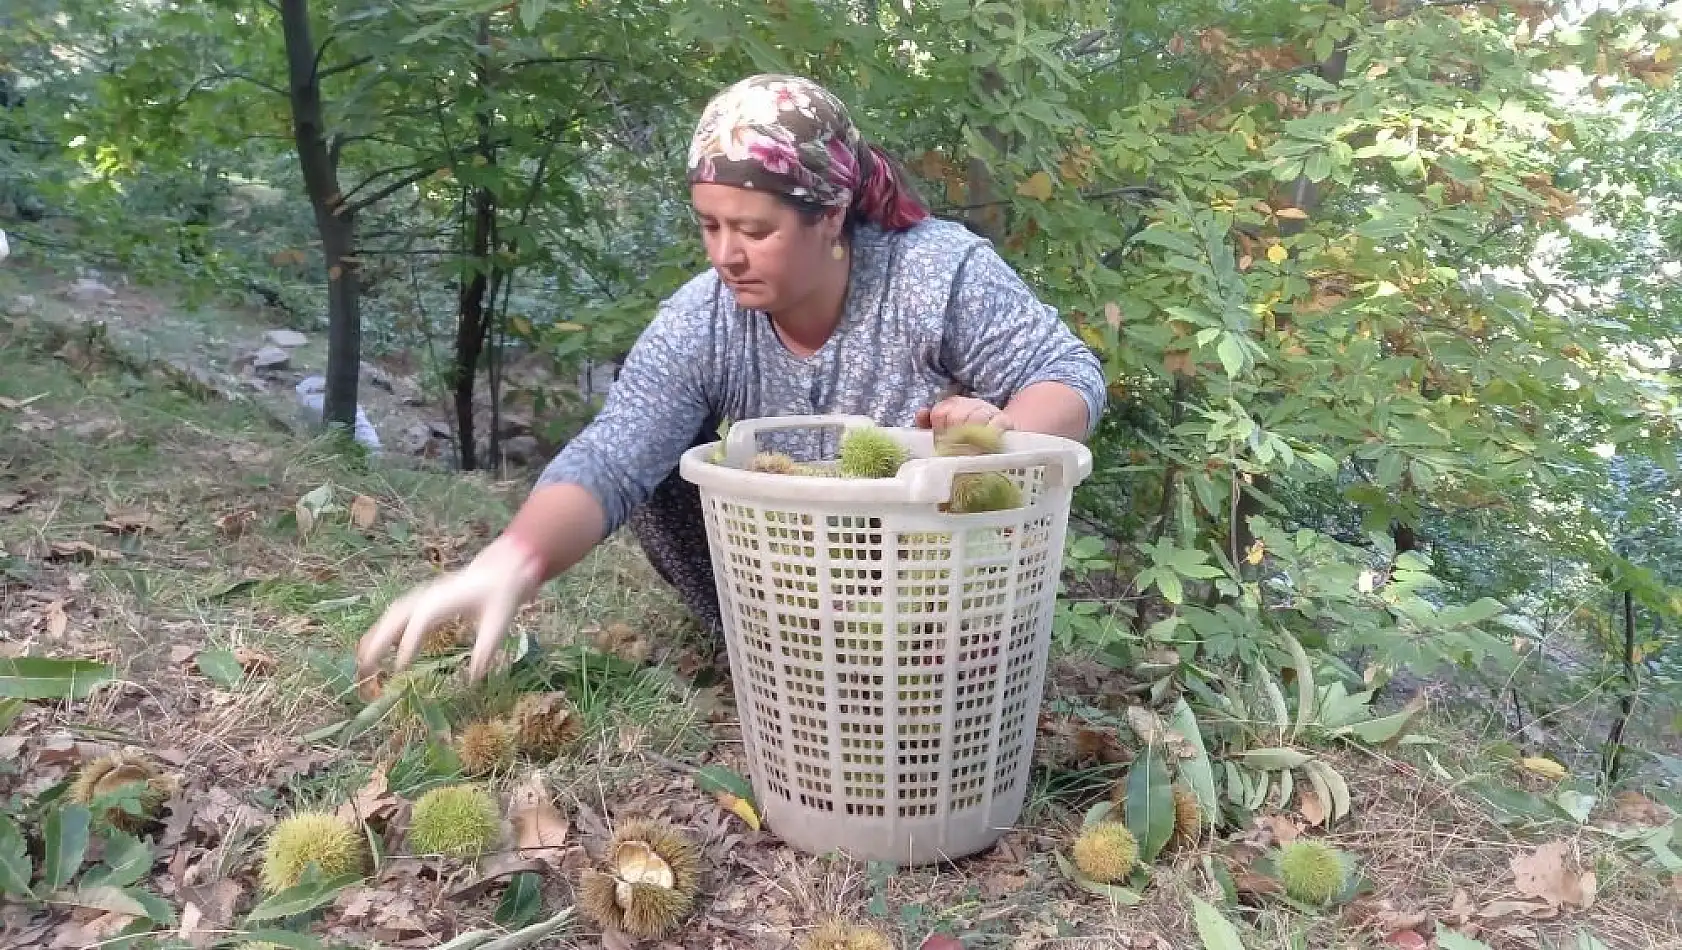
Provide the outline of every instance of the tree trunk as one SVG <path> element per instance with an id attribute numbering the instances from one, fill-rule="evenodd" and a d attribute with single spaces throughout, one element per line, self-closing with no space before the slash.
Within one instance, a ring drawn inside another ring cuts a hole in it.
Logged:
<path id="1" fill-rule="evenodd" d="M 477 372 L 484 353 L 490 322 L 487 294 L 494 266 L 493 259 L 496 197 L 487 185 L 474 186 L 466 222 L 467 231 L 465 252 L 474 271 L 460 283 L 454 385 L 458 432 L 458 457 L 462 471 L 479 469 L 474 411 Z M 486 168 L 494 167 L 497 160 L 489 102 L 486 94 L 475 114 L 478 131 L 475 153 L 485 160 Z M 487 53 L 481 56 L 475 68 L 476 78 L 483 94 L 487 93 L 491 79 Z M 482 17 L 479 26 L 479 48 L 489 50 L 489 20 Z M 492 441 L 494 450 L 495 436 L 493 419 Z"/>
<path id="2" fill-rule="evenodd" d="M 1636 699 L 1640 688 L 1639 675 L 1635 658 L 1636 632 L 1632 592 L 1626 589 L 1622 595 L 1623 629 L 1622 653 L 1625 690 L 1621 698 L 1618 717 L 1610 731 L 1603 750 L 1603 768 L 1607 785 L 1617 782 L 1622 770 L 1624 741 L 1629 722 L 1633 715 Z"/>
<path id="3" fill-rule="evenodd" d="M 345 207 L 336 167 L 328 145 L 317 66 L 317 50 L 312 36 L 308 0 L 279 0 L 288 67 L 289 89 L 296 151 L 322 243 L 328 280 L 329 310 L 329 346 L 323 423 L 342 426 L 354 433 L 360 362 L 359 282 L 354 213 Z"/>

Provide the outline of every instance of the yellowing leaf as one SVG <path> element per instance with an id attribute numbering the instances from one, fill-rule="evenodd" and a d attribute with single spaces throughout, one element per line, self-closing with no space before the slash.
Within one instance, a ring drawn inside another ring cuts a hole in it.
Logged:
<path id="1" fill-rule="evenodd" d="M 562 322 L 552 325 L 555 330 L 563 332 L 578 332 L 586 329 L 583 325 L 572 322 Z"/>
<path id="2" fill-rule="evenodd" d="M 1537 756 L 1522 759 L 1520 764 L 1524 769 L 1553 781 L 1559 781 L 1566 777 L 1568 772 L 1565 766 L 1549 758 Z"/>
<path id="3" fill-rule="evenodd" d="M 1280 244 L 1273 244 L 1268 249 L 1266 253 L 1268 260 L 1276 264 L 1281 263 L 1288 259 L 1289 251 Z"/>
<path id="4" fill-rule="evenodd" d="M 1054 184 L 1049 174 L 1043 171 L 1035 173 L 1019 185 L 1017 189 L 1017 195 L 1034 198 L 1041 201 L 1048 200 L 1052 195 Z"/>
<path id="5" fill-rule="evenodd" d="M 756 811 L 751 803 L 727 792 L 715 792 L 715 797 L 722 806 L 740 818 L 752 829 L 756 831 L 760 829 L 760 819 Z"/>
<path id="6" fill-rule="evenodd" d="M 1259 539 L 1254 541 L 1248 550 L 1245 559 L 1248 564 L 1253 565 L 1259 564 L 1263 558 L 1265 551 L 1264 543 Z"/>
<path id="7" fill-rule="evenodd" d="M 1276 216 L 1280 218 L 1295 220 L 1307 220 L 1308 214 L 1300 208 L 1282 208 L 1275 212 Z"/>

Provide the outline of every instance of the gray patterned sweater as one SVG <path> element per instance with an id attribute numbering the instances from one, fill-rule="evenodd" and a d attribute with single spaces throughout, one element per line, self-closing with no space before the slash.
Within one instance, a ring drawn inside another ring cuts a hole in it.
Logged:
<path id="1" fill-rule="evenodd" d="M 675 468 L 682 451 L 713 438 L 721 420 L 812 413 L 844 413 L 868 416 L 885 426 L 907 426 L 951 384 L 1000 407 L 1027 385 L 1050 380 L 1071 386 L 1086 399 L 1090 434 L 1106 403 L 1105 381 L 1098 359 L 985 241 L 958 224 L 931 218 L 904 232 L 892 233 L 861 223 L 853 237 L 853 267 L 842 319 L 829 340 L 810 357 L 799 358 L 783 345 L 763 312 L 742 308 L 709 268 L 665 300 L 632 349 L 599 414 L 547 464 L 537 484 L 574 483 L 586 488 L 602 503 L 611 535 Z M 792 431 L 767 433 L 761 443 L 803 460 L 833 455 L 832 434 Z"/>

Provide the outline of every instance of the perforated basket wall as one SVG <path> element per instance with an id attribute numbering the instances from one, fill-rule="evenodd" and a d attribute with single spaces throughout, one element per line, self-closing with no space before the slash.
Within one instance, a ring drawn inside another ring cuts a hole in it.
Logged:
<path id="1" fill-rule="evenodd" d="M 783 840 L 812 853 L 843 851 L 861 859 L 917 864 L 958 857 L 990 847 L 1018 819 L 1026 794 L 1072 485 L 1048 483 L 1044 463 L 1002 469 L 1023 490 L 1024 507 L 997 513 L 949 516 L 927 501 L 847 500 L 850 485 L 827 479 L 756 475 L 707 464 L 697 449 L 684 463 L 699 485 L 752 778 L 765 819 Z M 900 434 L 927 454 L 926 434 Z M 867 489 L 886 495 L 892 486 L 877 483 Z"/>

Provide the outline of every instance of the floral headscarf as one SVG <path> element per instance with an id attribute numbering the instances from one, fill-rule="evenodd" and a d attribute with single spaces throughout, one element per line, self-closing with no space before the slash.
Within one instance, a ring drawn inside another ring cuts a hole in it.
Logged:
<path id="1" fill-rule="evenodd" d="M 850 207 L 865 218 L 891 231 L 906 228 L 928 216 L 927 210 L 899 180 L 889 159 L 874 145 L 864 142 L 841 100 L 813 81 L 795 76 L 764 74 L 743 79 L 716 96 L 706 107 L 692 139 L 688 159 L 689 182 L 707 182 L 764 190 L 830 207 Z"/>

